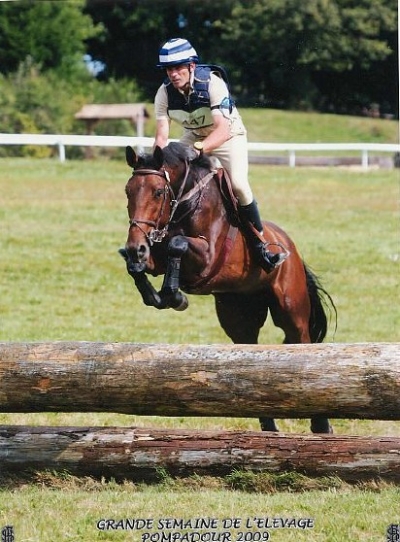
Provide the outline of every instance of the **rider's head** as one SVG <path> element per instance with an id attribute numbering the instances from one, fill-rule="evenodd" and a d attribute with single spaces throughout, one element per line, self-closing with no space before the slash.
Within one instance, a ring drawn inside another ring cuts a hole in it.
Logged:
<path id="1" fill-rule="evenodd" d="M 199 58 L 196 51 L 193 47 L 190 42 L 185 39 L 179 38 L 174 38 L 167 41 L 162 47 L 159 52 L 159 62 L 157 67 L 166 69 L 169 78 L 174 87 L 182 89 L 189 85 L 190 77 L 190 73 L 194 70 L 195 66 L 199 61 Z"/>

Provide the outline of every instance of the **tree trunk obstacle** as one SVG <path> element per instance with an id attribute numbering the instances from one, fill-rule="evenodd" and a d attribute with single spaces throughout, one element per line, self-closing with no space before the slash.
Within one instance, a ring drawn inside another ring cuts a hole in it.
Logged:
<path id="1" fill-rule="evenodd" d="M 321 415 L 333 418 L 400 420 L 400 348 L 396 343 L 285 345 L 278 346 L 244 345 L 216 345 L 210 346 L 72 342 L 50 343 L 0 343 L 0 412 L 116 412 L 145 415 L 301 418 Z M 21 471 L 29 469 L 65 469 L 74 474 L 153 480 L 160 467 L 174 475 L 201 474 L 223 475 L 235 469 L 274 472 L 294 470 L 312 476 L 336 475 L 347 480 L 381 478 L 400 481 L 400 438 L 323 435 L 288 435 L 262 432 L 162 430 L 127 427 L 50 427 L 0 426 L 0 471 Z"/>
<path id="2" fill-rule="evenodd" d="M 116 412 L 128 414 L 167 416 L 196 416 L 308 418 L 313 414 L 334 418 L 360 418 L 386 420 L 400 420 L 400 347 L 396 343 L 358 344 L 309 344 L 270 346 L 260 345 L 180 345 L 72 342 L 49 343 L 0 343 L 0 412 Z"/>
<path id="3" fill-rule="evenodd" d="M 234 469 L 274 473 L 285 471 L 295 471 L 311 476 L 336 476 L 349 481 L 377 478 L 400 481 L 400 438 L 321 435 L 294 435 L 245 431 L 202 431 L 146 429 L 133 427 L 46 427 L 0 426 L 0 470 L 6 472 L 49 469 L 65 470 L 75 475 L 112 477 L 116 479 L 129 479 L 151 481 L 157 478 L 157 469 L 161 468 L 173 476 L 198 475 L 226 475 Z"/>

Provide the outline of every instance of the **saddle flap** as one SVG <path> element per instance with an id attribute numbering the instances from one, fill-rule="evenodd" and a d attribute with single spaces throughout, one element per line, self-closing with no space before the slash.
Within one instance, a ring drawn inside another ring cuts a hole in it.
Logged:
<path id="1" fill-rule="evenodd" d="M 221 193 L 224 204 L 228 214 L 229 219 L 237 226 L 240 221 L 238 211 L 238 200 L 234 193 L 231 180 L 229 174 L 224 168 L 220 167 L 216 169 L 215 177 L 218 186 Z"/>

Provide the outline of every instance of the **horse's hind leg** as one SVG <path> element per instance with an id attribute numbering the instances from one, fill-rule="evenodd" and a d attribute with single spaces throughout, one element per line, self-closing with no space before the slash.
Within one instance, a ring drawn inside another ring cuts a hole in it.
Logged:
<path id="1" fill-rule="evenodd" d="M 270 302 L 270 312 L 275 325 L 283 330 L 285 336 L 283 342 L 286 344 L 311 343 L 310 332 L 310 318 L 311 308 L 309 296 L 305 280 L 303 286 L 297 284 L 297 288 L 293 289 L 292 285 L 287 284 L 284 291 L 274 292 L 274 297 Z M 332 433 L 333 431 L 328 419 L 326 417 L 318 415 L 311 418 L 311 431 L 314 433 Z"/>
<path id="2" fill-rule="evenodd" d="M 220 323 L 225 332 L 232 341 L 237 344 L 257 344 L 260 330 L 264 324 L 268 313 L 268 301 L 265 295 L 261 292 L 254 294 L 246 294 L 222 293 L 214 294 L 217 315 Z M 278 431 L 274 419 L 270 418 L 260 418 L 260 423 L 262 431 Z"/>
<path id="3" fill-rule="evenodd" d="M 228 293 L 218 293 L 214 294 L 216 311 L 221 326 L 230 339 L 235 343 L 240 344 L 257 344 L 260 328 L 264 325 L 268 312 L 268 303 L 262 292 L 255 294 L 239 294 L 230 292 Z"/>
<path id="4" fill-rule="evenodd" d="M 320 416 L 315 416 L 311 418 L 311 431 L 314 433 L 333 433 L 333 429 L 330 423 L 328 418 Z"/>

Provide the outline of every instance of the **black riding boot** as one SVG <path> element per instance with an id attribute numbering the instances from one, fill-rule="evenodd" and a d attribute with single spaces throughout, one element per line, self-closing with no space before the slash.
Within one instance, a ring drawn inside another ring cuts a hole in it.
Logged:
<path id="1" fill-rule="evenodd" d="M 266 247 L 268 244 L 257 236 L 251 227 L 250 224 L 263 236 L 263 228 L 257 204 L 254 199 L 249 205 L 238 207 L 239 215 L 247 239 L 249 240 L 251 248 L 255 254 L 259 263 L 265 271 L 270 272 L 282 263 L 287 257 L 289 253 L 285 252 L 271 253 Z"/>

